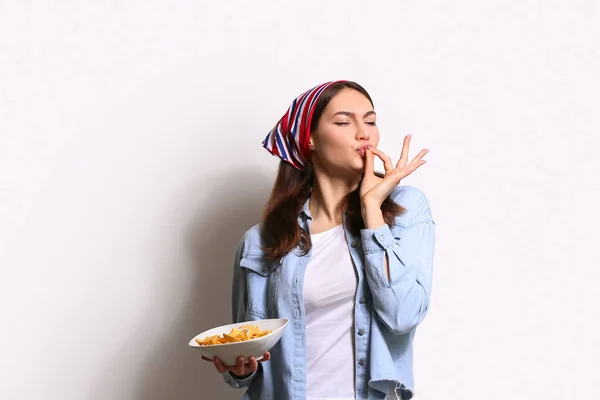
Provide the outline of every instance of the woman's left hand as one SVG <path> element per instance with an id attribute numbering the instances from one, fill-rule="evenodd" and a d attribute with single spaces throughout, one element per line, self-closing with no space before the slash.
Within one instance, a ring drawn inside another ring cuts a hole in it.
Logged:
<path id="1" fill-rule="evenodd" d="M 421 159 L 428 153 L 429 149 L 424 149 L 407 165 L 411 135 L 407 135 L 404 139 L 401 156 L 394 169 L 391 159 L 381 151 L 375 148 L 367 148 L 365 151 L 365 172 L 360 187 L 360 196 L 363 207 L 380 207 L 383 202 L 395 188 L 399 185 L 400 181 L 410 174 L 427 161 Z M 383 179 L 375 175 L 374 168 L 374 160 L 375 156 L 379 157 L 383 162 L 385 171 L 385 175 Z"/>

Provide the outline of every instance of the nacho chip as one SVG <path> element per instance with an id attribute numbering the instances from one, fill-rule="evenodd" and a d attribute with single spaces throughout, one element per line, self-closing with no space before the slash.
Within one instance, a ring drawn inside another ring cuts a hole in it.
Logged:
<path id="1" fill-rule="evenodd" d="M 195 341 L 201 346 L 230 343 L 239 342 L 259 338 L 273 332 L 270 330 L 261 330 L 257 325 L 245 325 L 238 328 L 234 328 L 228 333 L 224 333 L 222 335 L 215 335 L 200 339 L 196 338 Z"/>

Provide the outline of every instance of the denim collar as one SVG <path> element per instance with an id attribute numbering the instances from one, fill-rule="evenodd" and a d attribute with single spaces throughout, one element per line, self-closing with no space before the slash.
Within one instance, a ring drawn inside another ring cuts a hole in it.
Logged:
<path id="1" fill-rule="evenodd" d="M 305 202 L 300 212 L 299 213 L 299 217 L 304 217 L 304 218 L 312 220 L 312 217 L 310 213 L 309 207 L 310 199 L 310 195 L 309 197 Z"/>

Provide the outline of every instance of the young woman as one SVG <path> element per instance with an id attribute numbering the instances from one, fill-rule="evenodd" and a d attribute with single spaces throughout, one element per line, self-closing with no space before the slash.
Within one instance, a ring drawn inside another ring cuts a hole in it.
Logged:
<path id="1" fill-rule="evenodd" d="M 363 87 L 351 81 L 335 81 L 320 85 L 300 95 L 263 142 L 264 147 L 281 160 L 277 177 L 261 223 L 248 230 L 240 242 L 234 263 L 232 305 L 234 322 L 271 318 L 288 318 L 289 323 L 282 338 L 261 361 L 239 358 L 236 366 L 224 366 L 219 359 L 209 360 L 232 387 L 248 387 L 243 400 L 363 399 L 409 399 L 413 397 L 413 358 L 412 343 L 416 328 L 428 312 L 431 290 L 435 227 L 426 196 L 417 188 L 398 184 L 424 163 L 425 148 L 409 163 L 410 136 L 405 137 L 400 159 L 394 167 L 390 158 L 377 148 L 379 136 L 373 102 Z M 383 160 L 385 174 L 374 173 L 374 157 Z"/>

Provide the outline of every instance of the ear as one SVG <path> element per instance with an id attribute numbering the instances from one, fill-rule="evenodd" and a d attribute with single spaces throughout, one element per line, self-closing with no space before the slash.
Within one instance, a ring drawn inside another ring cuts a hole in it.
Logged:
<path id="1" fill-rule="evenodd" d="M 312 135 L 309 139 L 309 149 L 312 151 L 314 151 L 314 143 Z"/>

